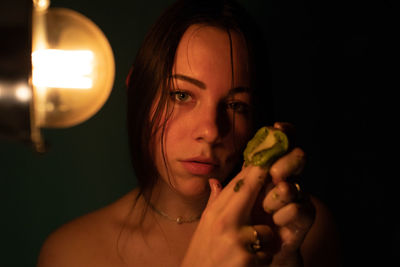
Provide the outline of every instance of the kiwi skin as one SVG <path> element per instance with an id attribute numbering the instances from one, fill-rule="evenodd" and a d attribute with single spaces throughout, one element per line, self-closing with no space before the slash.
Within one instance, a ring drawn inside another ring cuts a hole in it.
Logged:
<path id="1" fill-rule="evenodd" d="M 266 126 L 261 128 L 257 131 L 255 135 L 248 143 L 243 153 L 244 156 L 245 166 L 251 165 L 255 166 L 259 166 L 263 168 L 270 168 L 271 166 L 276 160 L 287 152 L 289 145 L 288 139 L 285 133 L 276 128 Z M 269 142 L 271 142 L 271 137 L 273 137 L 272 145 L 257 152 L 257 148 L 262 145 L 269 137 Z"/>

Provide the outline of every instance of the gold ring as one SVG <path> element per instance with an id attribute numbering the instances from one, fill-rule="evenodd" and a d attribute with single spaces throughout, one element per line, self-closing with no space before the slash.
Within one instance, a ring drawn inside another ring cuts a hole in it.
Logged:
<path id="1" fill-rule="evenodd" d="M 297 191 L 297 195 L 295 201 L 296 202 L 302 202 L 304 200 L 305 196 L 301 188 L 301 187 L 298 183 L 294 183 L 294 185 Z"/>
<path id="2" fill-rule="evenodd" d="M 298 183 L 294 183 L 294 185 L 296 188 L 299 194 L 301 192 L 301 188 L 299 184 Z"/>
<path id="3" fill-rule="evenodd" d="M 251 226 L 253 230 L 254 241 L 249 245 L 249 248 L 250 252 L 254 254 L 261 250 L 261 242 L 259 238 L 258 232 L 256 230 L 253 226 Z"/>

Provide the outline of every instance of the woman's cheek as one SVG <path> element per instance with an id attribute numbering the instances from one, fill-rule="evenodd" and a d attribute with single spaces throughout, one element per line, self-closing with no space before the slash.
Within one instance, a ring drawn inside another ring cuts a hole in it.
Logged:
<path id="1" fill-rule="evenodd" d="M 235 128 L 234 132 L 236 141 L 240 147 L 243 147 L 247 142 L 251 136 L 251 128 L 252 124 L 250 120 L 245 118 L 240 118 L 235 121 Z"/>

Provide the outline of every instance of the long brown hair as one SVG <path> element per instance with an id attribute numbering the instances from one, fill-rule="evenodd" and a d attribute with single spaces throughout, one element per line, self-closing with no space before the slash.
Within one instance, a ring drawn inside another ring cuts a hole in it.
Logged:
<path id="1" fill-rule="evenodd" d="M 132 162 L 141 194 L 152 189 L 159 175 L 156 168 L 151 144 L 154 127 L 166 123 L 161 120 L 161 116 L 168 104 L 170 80 L 176 52 L 179 42 L 188 27 L 194 24 L 201 24 L 218 27 L 228 31 L 233 30 L 242 34 L 247 43 L 251 78 L 251 85 L 255 111 L 255 127 L 259 126 L 261 120 L 265 124 L 264 112 L 260 114 L 261 103 L 256 103 L 262 99 L 270 102 L 269 88 L 265 88 L 268 82 L 265 53 L 266 48 L 261 33 L 252 19 L 240 5 L 235 0 L 179 0 L 163 13 L 148 33 L 137 55 L 127 81 L 127 125 Z M 266 113 L 272 115 L 272 109 Z M 155 110 L 151 109 L 155 104 Z M 271 122 L 272 116 L 268 116 Z M 163 129 L 162 136 L 163 141 Z"/>

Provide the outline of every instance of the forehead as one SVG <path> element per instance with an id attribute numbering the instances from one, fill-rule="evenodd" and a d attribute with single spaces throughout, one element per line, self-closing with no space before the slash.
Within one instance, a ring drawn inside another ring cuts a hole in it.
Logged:
<path id="1" fill-rule="evenodd" d="M 203 25 L 192 25 L 185 32 L 179 44 L 176 54 L 174 68 L 173 70 L 174 74 L 183 74 L 203 81 L 207 84 L 216 85 L 221 82 L 232 81 L 237 85 L 247 86 L 249 83 L 249 75 L 248 56 L 246 42 L 244 38 L 240 33 L 230 30 L 230 31 L 211 26 Z"/>

